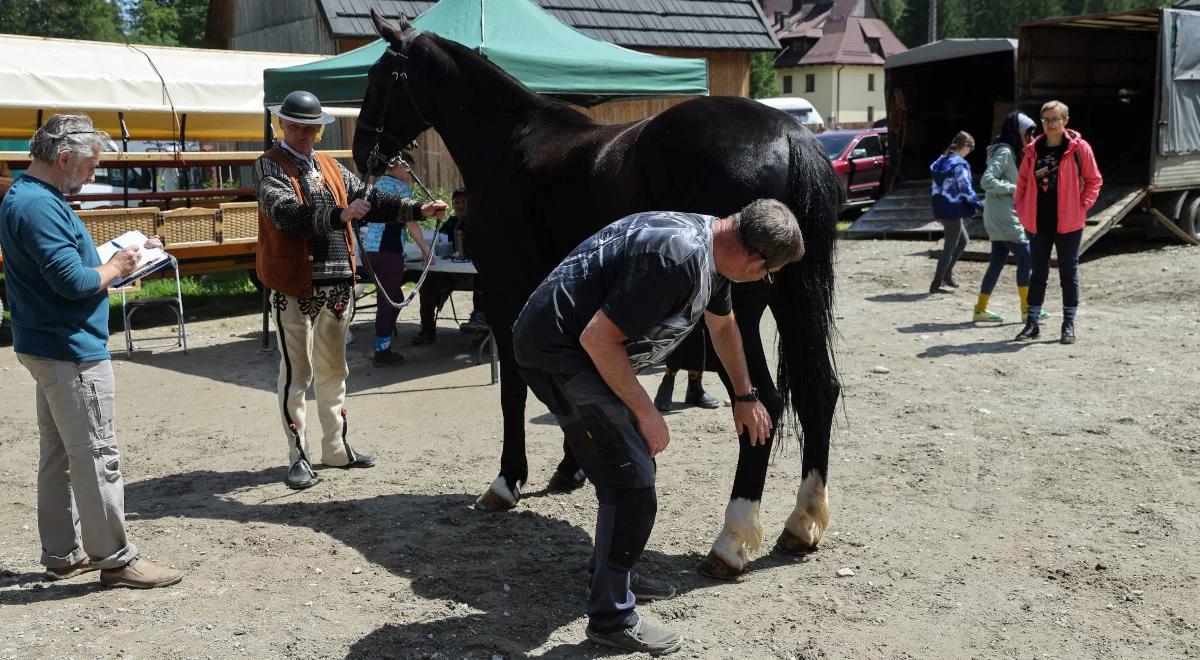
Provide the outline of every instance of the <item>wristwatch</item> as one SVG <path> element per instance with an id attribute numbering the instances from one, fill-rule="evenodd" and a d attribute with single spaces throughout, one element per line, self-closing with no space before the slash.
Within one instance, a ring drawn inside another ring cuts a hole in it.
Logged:
<path id="1" fill-rule="evenodd" d="M 752 387 L 748 393 L 744 395 L 735 395 L 733 398 L 735 402 L 755 402 L 759 401 L 759 396 L 757 388 Z"/>

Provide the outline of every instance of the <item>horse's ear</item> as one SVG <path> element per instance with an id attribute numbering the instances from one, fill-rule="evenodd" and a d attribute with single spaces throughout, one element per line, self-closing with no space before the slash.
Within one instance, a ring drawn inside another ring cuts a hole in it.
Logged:
<path id="1" fill-rule="evenodd" d="M 373 8 L 371 8 L 371 19 L 380 37 L 395 45 L 400 43 L 403 38 L 403 33 L 412 29 L 411 25 L 402 14 L 399 20 L 399 26 L 394 26 L 389 21 L 384 18 Z"/>

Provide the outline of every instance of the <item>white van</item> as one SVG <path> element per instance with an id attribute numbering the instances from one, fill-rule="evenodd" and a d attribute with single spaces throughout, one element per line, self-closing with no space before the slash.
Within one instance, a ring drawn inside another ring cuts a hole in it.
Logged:
<path id="1" fill-rule="evenodd" d="M 802 97 L 774 97 L 757 99 L 761 103 L 788 113 L 814 132 L 817 132 L 824 129 L 824 120 L 812 103 Z"/>

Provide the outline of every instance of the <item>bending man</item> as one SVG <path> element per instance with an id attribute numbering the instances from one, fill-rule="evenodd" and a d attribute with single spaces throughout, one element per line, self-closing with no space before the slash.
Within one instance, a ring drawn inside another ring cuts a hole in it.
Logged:
<path id="1" fill-rule="evenodd" d="M 675 588 L 632 571 L 650 536 L 656 513 L 655 456 L 667 448 L 670 438 L 664 419 L 635 377 L 635 372 L 661 362 L 704 317 L 715 349 L 735 391 L 733 413 L 737 432 L 747 432 L 753 445 L 765 442 L 771 430 L 771 421 L 749 377 L 741 340 L 732 312 L 731 283 L 760 280 L 803 256 L 804 246 L 797 220 L 784 204 L 773 200 L 757 200 L 733 216 L 722 218 L 678 212 L 637 213 L 609 225 L 577 247 L 538 287 L 518 317 L 514 329 L 515 356 L 531 389 L 558 419 L 572 453 L 595 486 L 599 502 L 587 636 L 596 643 L 635 652 L 669 653 L 681 648 L 681 635 L 640 620 L 634 609 L 635 598 L 671 597 Z"/>

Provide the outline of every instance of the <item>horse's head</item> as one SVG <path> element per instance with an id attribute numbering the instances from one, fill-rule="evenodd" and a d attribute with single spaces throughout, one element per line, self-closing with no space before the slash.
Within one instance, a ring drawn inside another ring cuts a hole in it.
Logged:
<path id="1" fill-rule="evenodd" d="M 428 81 L 421 81 L 414 74 L 418 68 L 413 60 L 422 47 L 418 40 L 422 33 L 413 28 L 405 18 L 401 17 L 399 26 L 394 26 L 372 9 L 371 16 L 378 33 L 388 44 L 388 48 L 368 71 L 368 83 L 361 107 L 353 145 L 354 160 L 360 171 L 378 174 L 390 159 L 424 130 L 432 125 L 431 107 L 428 103 Z"/>

